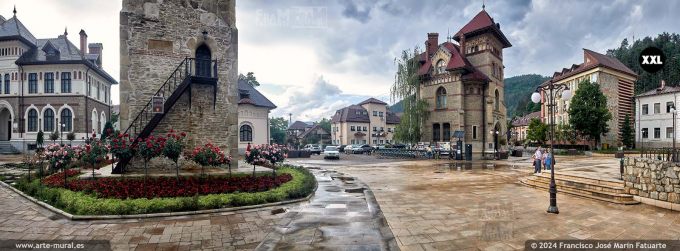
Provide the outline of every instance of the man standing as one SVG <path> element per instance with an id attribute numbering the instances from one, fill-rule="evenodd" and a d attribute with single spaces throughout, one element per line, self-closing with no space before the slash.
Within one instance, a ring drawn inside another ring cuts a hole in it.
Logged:
<path id="1" fill-rule="evenodd" d="M 536 151 L 532 157 L 533 162 L 534 166 L 534 173 L 541 173 L 541 165 L 543 161 L 542 155 L 543 155 L 540 147 L 538 147 Z"/>

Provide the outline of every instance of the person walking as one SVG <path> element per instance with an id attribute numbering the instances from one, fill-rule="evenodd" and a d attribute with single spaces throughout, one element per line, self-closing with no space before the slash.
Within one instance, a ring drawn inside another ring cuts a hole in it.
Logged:
<path id="1" fill-rule="evenodd" d="M 532 157 L 533 162 L 534 166 L 534 173 L 541 173 L 541 165 L 543 161 L 543 155 L 539 146 L 536 151 Z"/>

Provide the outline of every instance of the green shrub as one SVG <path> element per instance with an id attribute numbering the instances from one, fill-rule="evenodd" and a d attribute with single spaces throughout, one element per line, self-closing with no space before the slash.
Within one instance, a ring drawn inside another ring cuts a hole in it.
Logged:
<path id="1" fill-rule="evenodd" d="M 30 182 L 25 178 L 19 179 L 14 187 L 37 199 L 75 215 L 123 215 L 189 211 L 261 204 L 282 201 L 288 199 L 295 199 L 307 196 L 314 190 L 316 183 L 314 176 L 307 169 L 295 167 L 282 167 L 278 172 L 291 174 L 293 179 L 276 188 L 264 192 L 246 193 L 216 194 L 189 197 L 140 199 L 106 199 L 98 198 L 94 195 L 81 192 L 76 192 L 61 188 L 53 188 L 40 185 L 39 180 L 35 179 Z"/>

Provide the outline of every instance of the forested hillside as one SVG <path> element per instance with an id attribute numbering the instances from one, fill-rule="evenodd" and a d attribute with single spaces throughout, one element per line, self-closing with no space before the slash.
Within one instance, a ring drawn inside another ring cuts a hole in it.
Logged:
<path id="1" fill-rule="evenodd" d="M 531 95 L 539 85 L 550 78 L 535 74 L 528 74 L 507 78 L 504 80 L 505 88 L 504 98 L 507 111 L 508 118 L 525 115 L 526 114 L 540 110 L 540 105 L 534 103 L 529 100 Z"/>
<path id="2" fill-rule="evenodd" d="M 648 37 L 634 41 L 631 45 L 626 38 L 621 43 L 619 48 L 608 50 L 607 55 L 615 57 L 635 72 L 639 74 L 638 80 L 635 86 L 635 95 L 658 87 L 662 78 L 669 85 L 674 86 L 680 84 L 680 35 L 674 33 L 670 34 L 665 32 L 654 38 Z M 650 46 L 654 46 L 662 50 L 666 57 L 665 68 L 653 74 L 643 71 L 638 62 L 638 58 L 642 50 Z"/>

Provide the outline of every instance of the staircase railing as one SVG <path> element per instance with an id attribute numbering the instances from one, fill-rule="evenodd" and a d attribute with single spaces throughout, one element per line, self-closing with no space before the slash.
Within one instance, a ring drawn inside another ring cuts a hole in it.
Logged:
<path id="1" fill-rule="evenodd" d="M 217 78 L 217 60 L 205 60 L 186 57 L 177 67 L 164 83 L 152 96 L 157 96 L 167 97 L 172 94 L 176 90 L 178 86 L 182 84 L 186 77 L 193 76 L 211 78 Z M 152 110 L 152 105 L 153 97 L 142 107 L 138 114 L 130 123 L 125 132 L 136 140 L 138 136 L 144 129 L 155 115 Z M 205 65 L 202 68 L 201 64 Z"/>
<path id="2" fill-rule="evenodd" d="M 133 118 L 124 133 L 129 135 L 134 140 L 131 147 L 137 144 L 138 139 L 147 137 L 162 119 L 165 112 L 174 105 L 184 91 L 191 85 L 191 76 L 200 79 L 217 79 L 217 60 L 200 59 L 190 58 L 186 57 L 174 70 L 171 74 L 156 92 L 152 96 L 146 104 L 142 108 L 134 119 Z M 164 113 L 153 113 L 153 97 L 160 97 L 168 98 L 164 104 Z M 128 163 L 131 159 L 121 159 L 118 163 L 113 171 L 115 173 L 123 172 L 123 166 Z"/>

